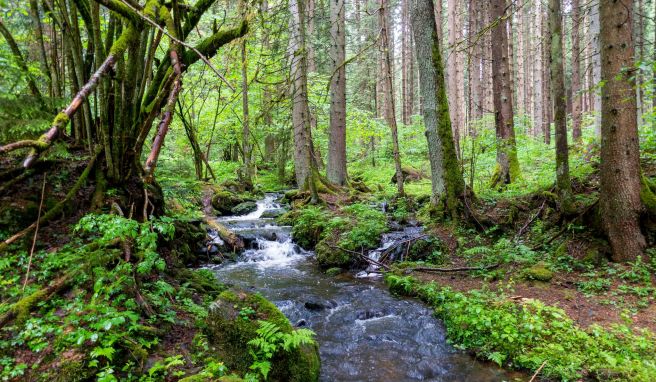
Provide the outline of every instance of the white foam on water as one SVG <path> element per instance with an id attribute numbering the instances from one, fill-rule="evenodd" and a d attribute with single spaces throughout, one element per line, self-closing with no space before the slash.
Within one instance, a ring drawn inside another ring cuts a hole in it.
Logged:
<path id="1" fill-rule="evenodd" d="M 275 203 L 276 195 L 272 194 L 267 194 L 264 199 L 260 200 L 256 202 L 257 209 L 249 214 L 237 216 L 228 216 L 223 218 L 219 218 L 220 221 L 228 222 L 233 221 L 254 220 L 259 219 L 266 210 L 270 210 L 280 208 L 280 204 Z"/>
<path id="2" fill-rule="evenodd" d="M 290 239 L 281 242 L 262 239 L 257 239 L 257 249 L 251 249 L 244 252 L 240 262 L 245 263 L 255 263 L 260 269 L 269 268 L 282 268 L 300 261 L 306 257 Z"/>

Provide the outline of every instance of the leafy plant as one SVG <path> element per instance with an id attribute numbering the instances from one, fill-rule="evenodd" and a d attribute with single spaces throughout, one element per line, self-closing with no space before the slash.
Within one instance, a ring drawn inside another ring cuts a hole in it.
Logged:
<path id="1" fill-rule="evenodd" d="M 278 351 L 289 352 L 304 344 L 311 344 L 315 341 L 313 340 L 314 332 L 308 329 L 300 329 L 294 330 L 290 333 L 285 333 L 274 323 L 260 320 L 258 323 L 259 327 L 256 331 L 257 337 L 249 341 L 248 344 L 251 348 L 250 353 L 254 360 L 250 368 L 260 375 L 266 380 L 271 369 L 271 360 Z"/>

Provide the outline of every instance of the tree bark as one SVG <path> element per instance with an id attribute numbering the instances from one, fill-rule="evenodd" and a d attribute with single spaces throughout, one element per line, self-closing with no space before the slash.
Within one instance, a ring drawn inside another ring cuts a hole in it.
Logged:
<path id="1" fill-rule="evenodd" d="M 632 0 L 619 1 L 611 0 L 601 0 L 599 7 L 601 24 L 600 29 L 601 63 L 601 75 L 604 85 L 601 90 L 601 120 L 600 209 L 603 225 L 611 245 L 613 261 L 629 261 L 634 260 L 643 253 L 646 243 L 639 224 L 639 217 L 642 207 L 640 196 L 640 171 L 636 103 L 632 70 L 633 66 L 634 47 L 631 42 L 632 34 Z"/>
<path id="2" fill-rule="evenodd" d="M 581 116 L 582 111 L 580 91 L 581 93 L 580 62 L 581 55 L 580 48 L 580 7 L 579 0 L 572 0 L 572 43 L 571 68 L 572 78 L 571 82 L 572 96 L 572 137 L 574 141 L 579 142 L 581 141 L 582 134 L 581 129 Z"/>
<path id="3" fill-rule="evenodd" d="M 556 187 L 561 200 L 563 210 L 570 211 L 572 193 L 569 172 L 567 130 L 566 97 L 564 79 L 562 38 L 562 17 L 560 0 L 549 0 L 549 25 L 551 44 L 550 61 L 551 89 L 554 105 L 555 139 L 556 143 L 555 147 L 556 155 Z"/>
<path id="4" fill-rule="evenodd" d="M 381 43 L 382 65 L 384 85 L 384 98 L 386 106 L 384 109 L 386 122 L 390 128 L 393 148 L 393 157 L 395 165 L 395 175 L 397 182 L 397 192 L 398 196 L 404 196 L 404 181 L 402 171 L 398 140 L 398 134 L 394 104 L 392 70 L 391 66 L 390 51 L 388 28 L 387 0 L 380 0 L 379 19 L 379 24 L 381 27 Z"/>
<path id="5" fill-rule="evenodd" d="M 345 5 L 344 0 L 330 0 L 331 38 L 332 42 L 330 54 L 333 65 L 333 74 L 330 84 L 330 121 L 328 155 L 328 160 L 326 170 L 328 180 L 335 184 L 344 185 L 347 179 L 346 156 L 346 69 L 344 64 L 345 58 Z"/>
<path id="6" fill-rule="evenodd" d="M 422 112 L 424 117 L 425 131 L 428 144 L 431 171 L 432 193 L 431 201 L 433 206 L 448 212 L 453 219 L 457 219 L 463 209 L 461 200 L 464 196 L 465 186 L 457 156 L 452 133 L 440 45 L 433 15 L 433 0 L 410 0 L 412 4 L 412 23 L 416 44 L 416 54 L 421 83 L 421 93 L 423 100 Z"/>
<path id="7" fill-rule="evenodd" d="M 291 88 L 292 108 L 292 120 L 294 135 L 294 160 L 296 180 L 299 189 L 310 190 L 313 203 L 318 201 L 315 176 L 317 171 L 314 165 L 310 131 L 310 119 L 307 88 L 307 57 L 305 31 L 305 0 L 289 0 L 289 7 L 291 16 L 290 25 L 290 65 L 292 84 Z"/>
<path id="8" fill-rule="evenodd" d="M 504 0 L 495 0 L 490 3 L 491 21 L 498 23 L 492 30 L 491 34 L 492 44 L 492 66 L 493 96 L 495 115 L 495 123 L 497 143 L 497 167 L 491 181 L 491 186 L 495 186 L 512 183 L 519 175 L 519 163 L 517 157 L 514 128 L 513 116 L 512 91 L 510 77 L 510 67 L 508 59 L 508 41 L 507 24 L 504 19 L 506 5 Z"/>

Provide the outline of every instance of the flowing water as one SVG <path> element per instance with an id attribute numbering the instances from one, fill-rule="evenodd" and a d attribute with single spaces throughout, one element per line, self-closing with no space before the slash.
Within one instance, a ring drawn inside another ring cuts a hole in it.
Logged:
<path id="1" fill-rule="evenodd" d="M 310 327 L 317 335 L 322 365 L 321 381 L 498 381 L 511 380 L 513 375 L 487 363 L 482 363 L 448 345 L 445 338 L 445 331 L 440 321 L 433 317 L 431 310 L 416 300 L 393 297 L 380 280 L 372 277 L 376 273 L 364 272 L 357 278 L 349 274 L 330 277 L 318 271 L 312 260 L 313 254 L 298 247 L 291 238 L 289 227 L 276 226 L 272 218 L 261 218 L 265 212 L 281 208 L 275 203 L 276 195 L 267 195 L 265 199 L 258 202 L 257 210 L 245 216 L 219 218 L 219 220 L 241 235 L 251 248 L 243 253 L 238 262 L 225 264 L 212 268 L 222 282 L 260 293 L 277 305 L 294 325 Z M 405 232 L 387 234 L 381 247 L 388 247 Z"/>

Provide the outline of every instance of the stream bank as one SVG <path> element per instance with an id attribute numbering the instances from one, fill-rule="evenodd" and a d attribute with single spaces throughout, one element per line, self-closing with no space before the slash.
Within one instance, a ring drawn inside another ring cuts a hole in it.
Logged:
<path id="1" fill-rule="evenodd" d="M 503 370 L 489 363 L 482 363 L 447 344 L 444 327 L 433 315 L 433 311 L 416 300 L 391 296 L 380 279 L 358 278 L 346 271 L 335 277 L 329 277 L 317 269 L 313 252 L 304 250 L 292 240 L 290 227 L 276 224 L 270 212 L 280 210 L 280 205 L 275 201 L 276 195 L 269 194 L 257 203 L 257 210 L 244 216 L 221 217 L 217 220 L 243 238 L 248 249 L 235 261 L 217 265 L 207 265 L 223 283 L 251 292 L 260 294 L 274 303 L 296 327 L 308 327 L 315 331 L 321 357 L 321 381 L 453 381 L 457 380 L 494 381 L 510 380 L 517 375 Z M 382 248 L 386 247 L 404 235 L 388 234 Z"/>

